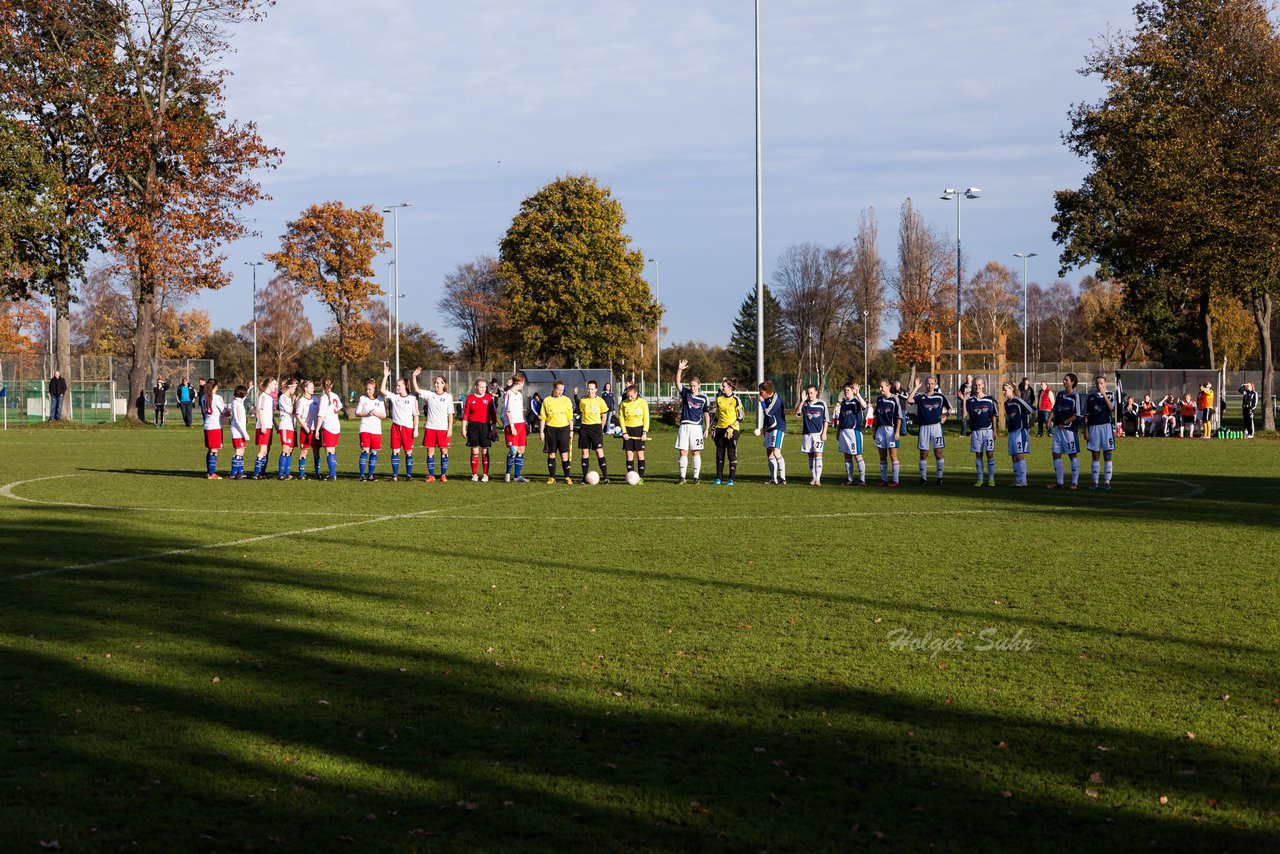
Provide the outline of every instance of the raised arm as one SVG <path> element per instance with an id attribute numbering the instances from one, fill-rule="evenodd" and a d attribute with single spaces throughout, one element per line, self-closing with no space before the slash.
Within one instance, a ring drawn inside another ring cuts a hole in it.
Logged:
<path id="1" fill-rule="evenodd" d="M 416 367 L 411 376 L 411 380 L 412 388 L 415 394 L 421 394 L 422 390 L 419 385 L 417 379 L 422 372 L 422 367 Z"/>
<path id="2" fill-rule="evenodd" d="M 390 368 L 384 361 L 384 369 L 381 386 L 381 391 L 384 396 L 389 399 L 391 397 L 392 393 L 389 387 Z"/>
<path id="3" fill-rule="evenodd" d="M 688 361 L 682 358 L 678 363 L 678 367 L 675 382 L 676 388 L 679 389 L 683 387 L 682 378 L 683 380 L 683 372 L 688 366 Z"/>

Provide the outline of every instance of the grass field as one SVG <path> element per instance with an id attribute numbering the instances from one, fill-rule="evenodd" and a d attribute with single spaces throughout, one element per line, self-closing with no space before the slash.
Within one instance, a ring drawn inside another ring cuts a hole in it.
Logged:
<path id="1" fill-rule="evenodd" d="M 198 430 L 120 428 L 8 430 L 0 442 L 0 682 L 0 845 L 5 851 L 64 850 L 843 850 L 860 848 L 994 850 L 1153 848 L 1275 851 L 1280 844 L 1280 479 L 1280 442 L 1123 441 L 1113 493 L 1050 492 L 1046 441 L 1034 445 L 1031 489 L 973 489 L 972 458 L 952 435 L 947 487 L 919 488 L 909 459 L 901 491 L 807 487 L 804 460 L 790 448 L 788 488 L 762 486 L 763 456 L 747 436 L 742 482 L 734 488 L 674 485 L 670 435 L 657 438 L 645 485 L 573 486 L 356 482 L 352 434 L 344 434 L 341 483 L 206 482 Z M 622 452 L 610 442 L 612 473 L 622 471 Z M 844 474 L 832 454 L 825 479 Z"/>

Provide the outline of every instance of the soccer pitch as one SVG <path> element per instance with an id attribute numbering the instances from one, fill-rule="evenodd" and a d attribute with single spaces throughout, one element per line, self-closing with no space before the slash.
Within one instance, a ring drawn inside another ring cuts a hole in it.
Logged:
<path id="1" fill-rule="evenodd" d="M 766 487 L 760 441 L 744 436 L 739 485 L 715 488 L 711 450 L 699 486 L 676 486 L 671 432 L 655 436 L 645 484 L 627 487 L 619 441 L 608 441 L 611 486 L 545 486 L 545 458 L 531 452 L 527 486 L 501 483 L 502 448 L 495 448 L 496 483 L 471 484 L 465 449 L 455 447 L 449 484 L 391 483 L 384 450 L 377 484 L 356 482 L 354 429 L 343 433 L 340 482 L 207 482 L 196 428 L 15 429 L 0 434 L 0 659 L 5 744 L 0 756 L 0 838 L 5 849 L 280 850 L 845 850 L 865 847 L 1022 850 L 1128 848 L 1274 850 L 1280 837 L 1280 525 L 1280 445 L 1275 441 L 1121 440 L 1112 493 L 1049 491 L 1048 439 L 1033 441 L 1030 489 L 1012 490 L 1008 457 L 999 453 L 1001 487 L 976 489 L 967 441 L 949 432 L 946 487 L 918 487 L 912 439 L 904 450 L 902 489 L 845 489 L 839 454 L 828 454 L 823 488 L 808 487 L 804 457 L 788 446 L 788 487 Z"/>

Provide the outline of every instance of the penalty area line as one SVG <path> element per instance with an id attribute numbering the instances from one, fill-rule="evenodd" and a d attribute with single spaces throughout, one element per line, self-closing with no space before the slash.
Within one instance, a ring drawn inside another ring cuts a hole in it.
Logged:
<path id="1" fill-rule="evenodd" d="M 274 539 L 312 534 L 377 523 L 425 517 L 441 512 L 433 509 L 402 514 L 388 515 L 290 531 L 276 532 L 212 544 L 140 554 L 60 567 L 8 577 L 5 581 L 19 581 L 52 576 L 77 571 L 140 561 L 186 555 L 214 549 L 236 547 Z"/>

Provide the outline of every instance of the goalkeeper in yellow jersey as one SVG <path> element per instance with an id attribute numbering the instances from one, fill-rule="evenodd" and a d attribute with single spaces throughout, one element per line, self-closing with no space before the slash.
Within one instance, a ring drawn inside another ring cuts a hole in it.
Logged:
<path id="1" fill-rule="evenodd" d="M 737 441 L 745 414 L 743 407 L 734 393 L 736 386 L 732 380 L 724 379 L 721 384 L 712 409 L 713 433 L 716 450 L 716 478 L 713 485 L 734 485 L 737 465 Z M 726 459 L 729 467 L 728 479 L 724 479 L 724 470 Z"/>
<path id="2" fill-rule="evenodd" d="M 624 392 L 624 398 L 618 408 L 620 423 L 624 431 L 623 445 L 626 456 L 626 466 L 628 472 L 635 470 L 642 479 L 645 474 L 645 445 L 650 424 L 648 403 L 639 397 L 637 387 L 633 384 L 627 386 Z"/>

